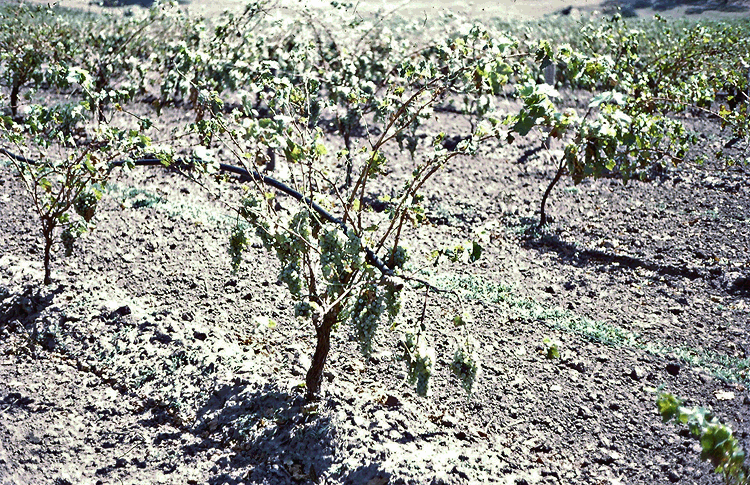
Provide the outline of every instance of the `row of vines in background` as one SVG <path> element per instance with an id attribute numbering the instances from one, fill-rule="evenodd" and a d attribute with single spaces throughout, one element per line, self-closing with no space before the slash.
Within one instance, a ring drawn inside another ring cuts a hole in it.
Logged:
<path id="1" fill-rule="evenodd" d="M 549 30 L 555 38 L 545 38 L 528 25 L 504 29 L 448 15 L 434 20 L 407 21 L 390 12 L 365 19 L 339 4 L 325 11 L 286 9 L 261 0 L 238 12 L 210 20 L 188 15 L 175 5 L 161 5 L 126 16 L 98 16 L 22 4 L 5 4 L 0 12 L 0 82 L 3 86 L 2 149 L 17 169 L 34 205 L 45 241 L 45 283 L 50 283 L 50 251 L 58 231 L 69 253 L 76 236 L 85 231 L 116 160 L 131 166 L 144 157 L 192 163 L 197 169 L 212 173 L 222 161 L 232 163 L 247 174 L 248 196 L 239 208 L 229 248 L 237 265 L 252 231 L 280 261 L 280 278 L 295 301 L 295 315 L 315 329 L 316 348 L 306 380 L 308 400 L 320 395 L 323 368 L 331 345 L 331 332 L 341 324 L 349 325 L 365 356 L 372 352 L 380 326 L 400 326 L 400 299 L 402 291 L 425 291 L 425 299 L 438 289 L 411 273 L 406 227 L 426 221 L 420 191 L 431 177 L 455 156 L 473 156 L 531 133 L 545 133 L 560 140 L 562 149 L 540 207 L 540 224 L 546 224 L 545 204 L 555 183 L 566 173 L 577 183 L 588 177 L 619 175 L 623 181 L 640 177 L 653 163 L 681 163 L 697 138 L 683 123 L 682 113 L 690 111 L 720 123 L 732 140 L 716 156 L 743 162 L 748 150 L 748 70 L 750 39 L 746 22 L 675 25 L 659 18 L 646 22 L 629 22 L 617 16 L 580 21 L 573 34 Z M 401 350 L 419 394 L 427 394 L 434 360 L 423 312 L 415 328 L 405 329 Z M 466 390 L 471 391 L 479 369 L 476 344 L 466 332 L 456 343 L 452 368 Z M 424 123 L 441 110 L 456 110 L 468 118 L 470 130 L 429 133 Z M 284 179 L 269 182 L 301 202 L 292 209 L 280 211 L 258 168 Z M 159 127 L 165 109 L 182 113 L 170 131 Z M 562 101 L 557 89 L 573 91 L 580 101 L 571 107 Z M 474 242 L 465 259 L 474 261 L 482 248 Z M 471 318 L 459 311 L 453 322 L 463 328 Z M 389 160 L 394 145 L 410 156 Z M 406 175 L 397 179 L 392 172 L 397 163 Z M 286 170 L 272 172 L 277 157 Z M 543 70 L 556 74 L 545 84 Z"/>

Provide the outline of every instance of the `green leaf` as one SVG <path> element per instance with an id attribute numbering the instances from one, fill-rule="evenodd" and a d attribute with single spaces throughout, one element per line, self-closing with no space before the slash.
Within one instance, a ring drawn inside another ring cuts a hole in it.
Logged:
<path id="1" fill-rule="evenodd" d="M 529 116 L 526 112 L 521 112 L 516 118 L 516 122 L 512 128 L 512 130 L 523 136 L 527 135 L 534 127 L 536 124 L 536 119 Z"/>
<path id="2" fill-rule="evenodd" d="M 546 355 L 547 359 L 555 359 L 560 357 L 560 353 L 557 344 L 553 344 L 548 347 Z"/>
<path id="3" fill-rule="evenodd" d="M 469 259 L 469 262 L 473 263 L 474 262 L 480 259 L 483 250 L 482 246 L 475 241 L 472 241 L 472 248 Z"/>

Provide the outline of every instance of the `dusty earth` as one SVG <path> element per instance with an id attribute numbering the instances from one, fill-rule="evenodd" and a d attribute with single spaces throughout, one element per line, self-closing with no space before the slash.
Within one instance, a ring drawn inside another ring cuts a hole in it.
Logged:
<path id="1" fill-rule="evenodd" d="M 747 15 L 750 10 L 750 1 L 746 0 L 526 0 L 438 0 L 434 1 L 406 0 L 395 2 L 384 0 L 359 0 L 349 2 L 354 10 L 364 13 L 396 13 L 401 16 L 422 18 L 453 12 L 472 18 L 486 19 L 494 17 L 513 19 L 529 19 L 563 12 L 567 14 L 590 13 L 597 11 L 609 11 L 617 7 L 621 8 L 625 15 L 651 17 L 655 12 L 665 16 L 701 15 L 715 17 Z M 95 12 L 112 12 L 112 6 L 137 7 L 149 7 L 155 0 L 56 0 L 59 6 Z M 177 0 L 193 14 L 212 16 L 227 10 L 242 8 L 247 2 L 243 0 Z M 331 2 L 327 0 L 272 0 L 272 4 L 282 6 L 319 8 L 326 9 Z M 40 0 L 32 1 L 43 4 L 50 3 Z"/>
<path id="2" fill-rule="evenodd" d="M 414 264 L 430 268 L 425 276 L 441 287 L 457 289 L 475 320 L 469 331 L 482 343 L 483 370 L 474 395 L 468 399 L 448 370 L 450 344 L 458 334 L 450 321 L 456 304 L 450 297 L 433 296 L 428 309 L 429 334 L 439 353 L 432 396 L 419 398 L 405 381 L 406 371 L 391 350 L 398 333 L 383 330 L 378 353 L 365 362 L 343 328 L 337 333 L 319 406 L 306 406 L 300 386 L 313 349 L 312 330 L 295 320 L 286 290 L 276 281 L 277 261 L 256 243 L 237 272 L 232 272 L 227 240 L 234 219 L 230 207 L 241 191 L 235 181 L 202 180 L 202 185 L 179 173 L 153 167 L 115 173 L 96 217 L 96 228 L 67 259 L 58 250 L 53 261 L 54 285 L 42 288 L 41 237 L 20 184 L 7 162 L 0 166 L 0 484 L 151 484 L 338 483 L 361 484 L 504 483 L 513 484 L 722 483 L 699 457 L 699 444 L 686 430 L 660 421 L 654 402 L 658 387 L 712 410 L 734 429 L 744 448 L 750 448 L 750 251 L 750 167 L 709 162 L 651 171 L 648 182 L 587 181 L 577 186 L 563 178 L 547 206 L 554 219 L 547 231 L 533 231 L 542 192 L 553 175 L 556 148 L 540 150 L 541 139 L 530 138 L 511 146 L 491 147 L 474 159 L 456 159 L 426 187 L 430 224 L 412 230 L 406 238 L 415 249 Z M 481 236 L 485 251 L 478 263 L 428 265 L 429 250 Z M 696 114 L 685 121 L 703 136 L 696 155 L 726 143 L 711 120 Z M 429 133 L 466 123 L 448 111 L 424 128 Z M 414 322 L 420 312 L 422 291 L 408 291 L 404 317 Z M 546 339 L 558 344 L 561 357 L 548 360 Z"/>

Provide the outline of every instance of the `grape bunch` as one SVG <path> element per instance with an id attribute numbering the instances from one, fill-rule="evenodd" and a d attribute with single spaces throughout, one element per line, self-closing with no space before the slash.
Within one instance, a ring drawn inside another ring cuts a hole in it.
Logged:
<path id="1" fill-rule="evenodd" d="M 256 228 L 256 234 L 260 239 L 265 249 L 270 250 L 274 247 L 274 242 L 273 231 L 270 224 L 261 215 L 260 208 L 261 202 L 253 194 L 242 199 L 241 206 L 238 211 L 240 216 Z"/>
<path id="2" fill-rule="evenodd" d="M 67 257 L 71 256 L 73 251 L 74 245 L 76 238 L 70 228 L 66 228 L 61 234 L 61 241 L 65 249 L 65 256 Z"/>
<path id="3" fill-rule="evenodd" d="M 406 248 L 399 245 L 394 250 L 392 254 L 392 268 L 401 268 L 405 265 L 409 258 L 408 252 Z"/>
<path id="4" fill-rule="evenodd" d="M 296 250 L 306 251 L 306 246 L 300 247 L 299 246 L 309 242 L 313 229 L 314 219 L 311 219 L 309 211 L 306 209 L 302 209 L 294 215 L 290 222 L 289 227 L 293 234 L 292 244 L 297 246 Z"/>
<path id="5" fill-rule="evenodd" d="M 321 232 L 318 240 L 318 244 L 320 251 L 320 262 L 324 277 L 329 281 L 335 281 L 340 278 L 344 271 L 344 262 L 342 258 L 345 243 L 342 231 L 335 227 L 330 227 Z"/>
<path id="6" fill-rule="evenodd" d="M 369 287 L 358 295 L 352 302 L 348 313 L 355 336 L 360 346 L 360 349 L 363 355 L 369 356 L 372 352 L 376 334 L 379 323 L 385 309 L 384 298 L 382 291 L 378 291 L 377 287 Z"/>
<path id="7" fill-rule="evenodd" d="M 321 307 L 316 303 L 305 299 L 298 302 L 295 306 L 295 316 L 299 318 L 303 318 L 307 319 L 311 318 L 316 319 L 320 317 L 321 311 Z"/>
<path id="8" fill-rule="evenodd" d="M 232 265 L 235 269 L 239 267 L 242 259 L 242 252 L 247 247 L 248 243 L 244 228 L 238 224 L 233 229 L 230 238 L 229 254 L 232 258 Z"/>
<path id="9" fill-rule="evenodd" d="M 454 353 L 454 357 L 450 367 L 452 371 L 460 381 L 467 393 L 471 394 L 474 385 L 480 368 L 477 351 L 478 343 L 473 339 L 467 337 L 467 340 L 460 344 Z"/>
<path id="10" fill-rule="evenodd" d="M 346 278 L 353 272 L 361 268 L 363 264 L 362 247 L 361 240 L 351 230 L 346 236 L 339 227 L 331 226 L 320 234 L 318 242 L 321 255 L 319 255 L 324 277 L 331 283 L 343 283 Z"/>
<path id="11" fill-rule="evenodd" d="M 393 326 L 396 319 L 400 312 L 402 303 L 401 298 L 401 288 L 394 284 L 390 283 L 385 285 L 383 289 L 385 308 L 389 325 Z"/>
<path id="12" fill-rule="evenodd" d="M 83 192 L 78 195 L 74 201 L 74 208 L 77 214 L 78 214 L 88 223 L 93 219 L 99 198 L 97 196 L 94 192 Z"/>
<path id="13" fill-rule="evenodd" d="M 65 256 L 67 257 L 71 256 L 73 251 L 75 242 L 82 234 L 86 232 L 86 226 L 82 223 L 71 223 L 63 230 L 60 236 L 61 241 L 65 250 Z"/>
<path id="14" fill-rule="evenodd" d="M 279 280 L 286 284 L 290 293 L 294 298 L 298 298 L 302 290 L 302 281 L 300 275 L 300 267 L 298 261 L 291 261 L 282 268 L 279 274 Z"/>
<path id="15" fill-rule="evenodd" d="M 402 359 L 406 361 L 408 370 L 408 382 L 412 385 L 416 385 L 417 394 L 421 396 L 426 396 L 429 392 L 429 382 L 432 372 L 435 358 L 433 349 L 429 348 L 424 338 L 419 338 L 413 333 L 407 331 L 402 342 L 405 351 Z"/>
<path id="16" fill-rule="evenodd" d="M 417 394 L 421 396 L 427 396 L 429 391 L 429 382 L 432 372 L 432 367 L 435 360 L 434 356 L 434 352 L 431 348 L 427 347 L 426 343 L 423 339 L 415 350 L 412 360 L 409 367 L 409 382 L 416 385 Z"/>

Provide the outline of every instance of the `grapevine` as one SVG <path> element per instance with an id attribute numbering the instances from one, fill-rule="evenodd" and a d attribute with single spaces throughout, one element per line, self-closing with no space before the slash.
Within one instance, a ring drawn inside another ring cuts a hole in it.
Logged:
<path id="1" fill-rule="evenodd" d="M 433 23 L 402 19 L 399 28 L 368 22 L 344 8 L 335 9 L 327 21 L 309 12 L 285 11 L 284 30 L 267 2 L 256 1 L 239 14 L 226 14 L 211 20 L 190 16 L 165 4 L 126 18 L 80 17 L 42 7 L 3 7 L 0 31 L 0 83 L 5 87 L 1 139 L 23 155 L 8 156 L 25 184 L 45 238 L 45 282 L 50 283 L 49 267 L 53 241 L 59 236 L 68 255 L 76 239 L 94 219 L 102 188 L 113 166 L 179 162 L 215 176 L 220 169 L 239 175 L 246 194 L 235 208 L 238 218 L 229 236 L 229 254 L 237 270 L 253 235 L 278 259 L 278 277 L 294 302 L 294 315 L 315 332 L 316 348 L 305 382 L 309 400 L 318 397 L 333 330 L 342 327 L 350 331 L 366 358 L 375 351 L 381 327 L 397 327 L 405 293 L 426 287 L 426 298 L 437 290 L 413 274 L 408 248 L 409 226 L 428 223 L 422 191 L 429 179 L 456 156 L 470 156 L 542 130 L 562 145 L 553 176 L 541 200 L 540 223 L 546 223 L 545 205 L 555 184 L 567 173 L 576 184 L 590 177 L 618 176 L 624 181 L 640 178 L 653 164 L 681 164 L 697 140 L 676 116 L 695 109 L 717 120 L 746 154 L 748 149 L 747 70 L 750 48 L 744 26 L 710 23 L 683 30 L 656 18 L 648 31 L 617 16 L 591 21 L 584 28 L 552 40 L 517 27 L 503 29 L 456 20 Z M 423 311 L 418 335 L 405 343 L 410 381 L 426 395 L 436 358 L 427 344 L 427 320 Z M 450 366 L 467 392 L 474 392 L 480 368 L 477 343 L 469 339 L 459 343 Z M 449 133 L 426 133 L 424 123 L 441 110 L 461 112 L 471 128 Z M 482 247 L 472 241 L 433 254 L 469 264 L 480 258 Z M 164 109 L 189 109 L 189 120 L 168 134 L 157 126 Z M 37 88 L 67 102 L 51 106 L 24 104 Z M 579 93 L 581 103 L 568 107 L 557 89 Z M 404 167 L 395 165 L 391 155 L 399 149 L 411 154 Z M 516 98 L 517 109 L 498 111 L 502 98 Z M 24 155 L 30 153 L 56 153 L 32 164 Z M 464 327 L 472 322 L 462 314 L 453 323 Z M 376 201 L 385 201 L 382 213 L 375 211 Z M 263 174 L 273 170 L 280 174 L 278 180 Z"/>
<path id="2" fill-rule="evenodd" d="M 471 394 L 480 369 L 480 365 L 478 353 L 479 344 L 473 338 L 468 338 L 458 346 L 454 353 L 453 360 L 451 364 L 451 370 L 456 376 L 467 393 Z"/>

